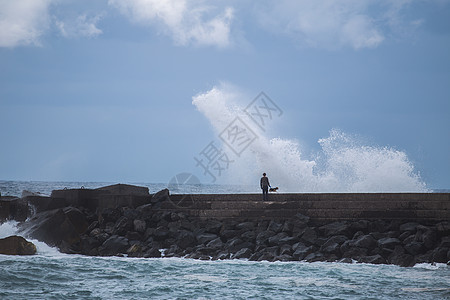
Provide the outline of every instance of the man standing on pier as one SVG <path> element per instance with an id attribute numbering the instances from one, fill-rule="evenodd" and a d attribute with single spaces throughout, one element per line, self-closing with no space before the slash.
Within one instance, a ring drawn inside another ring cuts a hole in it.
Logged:
<path id="1" fill-rule="evenodd" d="M 263 173 L 263 176 L 260 181 L 260 185 L 262 190 L 263 196 L 263 201 L 267 201 L 268 199 L 268 189 L 270 185 L 268 177 L 266 177 L 266 173 Z"/>

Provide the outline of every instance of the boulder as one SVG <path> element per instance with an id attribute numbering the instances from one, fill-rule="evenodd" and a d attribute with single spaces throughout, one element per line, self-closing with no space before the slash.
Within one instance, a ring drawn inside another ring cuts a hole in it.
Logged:
<path id="1" fill-rule="evenodd" d="M 338 235 L 344 235 L 348 237 L 349 238 L 351 238 L 352 234 L 351 226 L 346 222 L 342 221 L 340 222 L 335 222 L 327 224 L 318 228 L 318 230 L 320 234 L 326 237 Z"/>
<path id="2" fill-rule="evenodd" d="M 240 250 L 231 257 L 234 259 L 248 258 L 252 255 L 252 251 L 248 248 L 244 248 Z"/>
<path id="3" fill-rule="evenodd" d="M 150 201 L 152 205 L 158 207 L 163 202 L 170 200 L 169 195 L 169 191 L 168 189 L 164 189 L 158 192 L 153 195 Z"/>
<path id="4" fill-rule="evenodd" d="M 32 243 L 28 241 L 24 238 L 20 236 L 15 235 L 0 239 L 0 254 L 11 255 L 32 255 L 36 253 L 36 246 Z"/>
<path id="5" fill-rule="evenodd" d="M 129 249 L 129 240 L 124 237 L 122 237 L 117 235 L 113 235 L 109 238 L 102 244 L 100 253 L 103 255 L 115 255 L 123 253 L 126 253 L 127 249 Z"/>
<path id="6" fill-rule="evenodd" d="M 371 249 L 375 248 L 377 245 L 377 241 L 370 235 L 364 235 L 360 237 L 353 243 L 354 246 L 362 248 Z"/>

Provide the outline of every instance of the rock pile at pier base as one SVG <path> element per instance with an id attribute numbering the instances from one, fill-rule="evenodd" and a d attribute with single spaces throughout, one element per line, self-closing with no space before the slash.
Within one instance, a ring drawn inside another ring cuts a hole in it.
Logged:
<path id="1" fill-rule="evenodd" d="M 199 208 L 177 206 L 171 199 L 167 189 L 151 195 L 139 188 L 119 185 L 96 190 L 54 191 L 54 195 L 45 199 L 32 198 L 36 214 L 20 225 L 24 234 L 57 247 L 63 252 L 93 256 L 164 257 L 181 257 L 205 260 L 232 259 L 247 259 L 253 261 L 305 261 L 356 262 L 378 264 L 393 264 L 406 267 L 421 263 L 447 263 L 450 259 L 450 224 L 448 219 L 357 218 L 319 219 L 300 212 L 291 213 L 284 218 L 276 208 L 283 204 L 271 204 L 275 218 L 270 217 L 271 211 L 266 209 L 264 217 L 248 217 L 214 218 L 202 217 L 196 212 Z M 432 205 L 447 208 L 448 202 L 440 200 Z M 449 213 L 440 209 L 439 216 Z"/>

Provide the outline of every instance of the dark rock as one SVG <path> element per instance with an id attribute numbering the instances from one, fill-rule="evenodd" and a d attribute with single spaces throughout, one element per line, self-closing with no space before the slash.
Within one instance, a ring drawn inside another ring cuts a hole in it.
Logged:
<path id="1" fill-rule="evenodd" d="M 403 247 L 399 245 L 397 245 L 387 259 L 388 263 L 393 264 L 404 267 L 409 267 L 413 266 L 416 262 L 414 256 L 405 253 L 405 251 Z"/>
<path id="2" fill-rule="evenodd" d="M 428 230 L 421 235 L 421 240 L 426 248 L 431 249 L 437 244 L 437 232 L 433 230 Z"/>
<path id="3" fill-rule="evenodd" d="M 340 245 L 347 240 L 347 237 L 342 235 L 337 235 L 339 236 L 334 236 L 330 238 L 321 246 L 320 251 L 326 253 L 338 254 L 340 251 Z"/>
<path id="4" fill-rule="evenodd" d="M 239 235 L 240 233 L 240 231 L 231 229 L 226 229 L 221 231 L 220 235 L 225 241 L 235 237 Z M 247 231 L 250 232 L 254 233 L 254 231 Z"/>
<path id="5" fill-rule="evenodd" d="M 388 238 L 383 238 L 378 240 L 378 245 L 381 249 L 382 248 L 394 249 L 394 247 L 402 243 L 396 238 L 392 238 L 386 237 Z"/>
<path id="6" fill-rule="evenodd" d="M 357 231 L 353 236 L 352 240 L 356 240 L 365 235 L 364 234 L 362 231 Z"/>
<path id="7" fill-rule="evenodd" d="M 236 225 L 236 227 L 237 230 L 242 230 L 244 232 L 249 231 L 253 231 L 255 227 L 255 226 L 254 222 L 243 222 Z"/>
<path id="8" fill-rule="evenodd" d="M 285 238 L 289 236 L 288 235 L 286 232 L 281 232 L 277 234 L 269 238 L 268 237 L 268 242 L 270 246 L 280 245 L 280 240 Z"/>
<path id="9" fill-rule="evenodd" d="M 282 254 L 282 255 L 275 257 L 276 262 L 277 261 L 280 261 L 285 262 L 292 261 L 295 259 L 290 255 L 286 254 Z"/>
<path id="10" fill-rule="evenodd" d="M 444 236 L 444 238 L 443 236 L 439 245 L 439 247 L 443 247 L 450 248 L 450 236 Z"/>
<path id="11" fill-rule="evenodd" d="M 206 231 L 206 232 L 215 234 L 219 234 L 220 231 L 223 225 L 222 222 L 220 222 L 216 220 L 208 220 L 204 227 Z"/>
<path id="12" fill-rule="evenodd" d="M 286 255 L 284 254 L 291 256 L 292 254 L 292 247 L 290 245 L 286 244 L 280 246 L 280 255 Z"/>
<path id="13" fill-rule="evenodd" d="M 351 238 L 352 234 L 351 228 L 347 222 L 334 222 L 322 226 L 318 228 L 319 233 L 324 236 L 326 237 L 338 235 L 344 235 L 348 237 L 349 238 Z"/>
<path id="14" fill-rule="evenodd" d="M 413 233 L 415 233 L 419 224 L 415 222 L 410 222 L 400 225 L 399 229 L 402 233 L 406 231 Z"/>
<path id="15" fill-rule="evenodd" d="M 345 257 L 347 258 L 343 258 L 337 261 L 340 263 L 349 263 L 349 264 L 353 263 L 353 260 L 351 258 Z"/>
<path id="16" fill-rule="evenodd" d="M 448 261 L 448 259 L 447 254 L 450 249 L 448 248 L 437 248 L 433 250 L 432 258 L 432 262 L 439 263 L 447 263 Z"/>
<path id="17" fill-rule="evenodd" d="M 300 213 L 298 213 L 293 217 L 293 221 L 297 221 L 301 222 L 305 224 L 308 224 L 310 220 L 310 218 L 309 217 L 304 215 Z"/>
<path id="18" fill-rule="evenodd" d="M 158 192 L 153 195 L 150 201 L 154 206 L 159 206 L 160 204 L 161 203 L 169 200 L 169 191 L 168 189 L 164 189 Z"/>
<path id="19" fill-rule="evenodd" d="M 363 263 L 378 264 L 387 264 L 386 259 L 384 259 L 381 255 L 377 254 L 378 255 L 368 256 L 361 256 L 358 261 Z"/>
<path id="20" fill-rule="evenodd" d="M 367 254 L 369 249 L 356 247 L 350 247 L 352 248 L 348 248 L 345 252 L 342 253 L 342 257 L 347 258 L 351 258 L 357 260 L 359 260 L 360 257 L 368 255 Z"/>
<path id="21" fill-rule="evenodd" d="M 137 232 L 133 231 L 128 231 L 125 236 L 129 241 L 138 241 L 142 240 L 142 235 Z"/>
<path id="22" fill-rule="evenodd" d="M 368 231 L 371 232 L 378 232 L 382 233 L 387 231 L 389 226 L 387 222 L 382 220 L 375 220 L 371 222 L 370 222 L 368 226 Z"/>
<path id="23" fill-rule="evenodd" d="M 281 238 L 279 241 L 279 243 L 284 244 L 288 244 L 293 245 L 293 244 L 298 242 L 299 240 L 298 238 L 290 236 L 286 236 L 288 237 Z"/>
<path id="24" fill-rule="evenodd" d="M 289 220 L 285 221 L 283 225 L 282 232 L 285 232 L 289 234 L 292 233 L 294 226 L 293 222 Z"/>
<path id="25" fill-rule="evenodd" d="M 351 231 L 356 232 L 360 231 L 363 232 L 367 232 L 369 224 L 369 221 L 365 220 L 359 220 L 351 223 L 350 226 Z"/>
<path id="26" fill-rule="evenodd" d="M 132 221 L 127 218 L 123 216 L 121 216 L 114 225 L 113 234 L 117 235 L 121 235 L 121 236 L 125 235 L 127 231 L 131 231 L 133 229 L 133 225 Z"/>
<path id="27" fill-rule="evenodd" d="M 267 230 L 270 231 L 272 231 L 276 233 L 282 232 L 281 231 L 283 228 L 283 224 L 273 220 L 269 223 Z"/>
<path id="28" fill-rule="evenodd" d="M 216 260 L 222 260 L 229 259 L 230 257 L 230 253 L 226 251 L 222 251 L 218 253 L 215 257 Z"/>
<path id="29" fill-rule="evenodd" d="M 301 237 L 302 240 L 309 244 L 313 244 L 316 242 L 317 238 L 317 234 L 315 230 L 313 228 L 309 227 L 308 228 L 307 227 Z"/>
<path id="30" fill-rule="evenodd" d="M 114 223 L 120 218 L 121 214 L 120 209 L 118 208 L 106 208 L 101 212 L 101 216 L 105 223 L 106 222 L 112 222 Z"/>
<path id="31" fill-rule="evenodd" d="M 436 225 L 436 229 L 439 234 L 443 236 L 447 236 L 450 235 L 450 222 L 446 221 L 442 222 L 441 222 L 437 224 Z"/>
<path id="32" fill-rule="evenodd" d="M 126 252 L 127 253 L 129 257 L 141 257 L 143 255 L 142 252 L 142 247 L 140 245 L 136 244 L 132 245 Z"/>
<path id="33" fill-rule="evenodd" d="M 143 256 L 146 258 L 156 258 L 161 257 L 161 253 L 157 247 L 153 247 L 151 248 L 145 252 Z"/>
<path id="34" fill-rule="evenodd" d="M 142 220 L 136 219 L 133 222 L 133 226 L 135 231 L 142 233 L 144 233 L 146 230 L 146 222 Z"/>
<path id="35" fill-rule="evenodd" d="M 140 210 L 126 207 L 124 207 L 123 210 L 123 216 L 124 216 L 130 220 L 134 220 L 140 218 L 141 214 L 141 212 Z"/>
<path id="36" fill-rule="evenodd" d="M 243 233 L 242 233 L 240 237 L 241 237 L 241 239 L 245 241 L 249 241 L 251 242 L 255 240 L 256 235 L 255 231 L 247 231 Z"/>
<path id="37" fill-rule="evenodd" d="M 250 256 L 248 260 L 251 261 L 259 261 L 257 260 L 261 257 L 262 253 L 258 252 L 256 252 L 254 253 Z"/>
<path id="38" fill-rule="evenodd" d="M 211 241 L 207 243 L 206 247 L 211 248 L 217 250 L 222 248 L 224 244 L 223 243 L 220 238 L 220 237 L 215 238 L 217 239 L 211 240 Z"/>
<path id="39" fill-rule="evenodd" d="M 416 256 L 414 255 L 422 254 L 425 250 L 425 248 L 421 242 L 412 242 L 404 246 L 404 249 L 410 254 Z"/>
<path id="40" fill-rule="evenodd" d="M 129 247 L 129 243 L 127 238 L 116 235 L 113 235 L 105 241 L 102 245 L 102 250 L 99 252 L 103 255 L 114 255 L 122 253 L 125 253 Z"/>
<path id="41" fill-rule="evenodd" d="M 24 238 L 23 237 L 14 235 L 15 236 L 11 236 L 4 238 L 0 239 L 0 254 L 11 255 L 32 255 L 36 253 L 36 246 L 32 243 L 28 241 Z"/>
<path id="42" fill-rule="evenodd" d="M 416 235 L 411 232 L 407 231 L 406 231 L 402 233 L 401 233 L 399 237 L 398 237 L 400 241 L 404 242 L 405 239 L 411 236 L 412 236 L 414 240 L 415 236 Z"/>
<path id="43" fill-rule="evenodd" d="M 252 255 L 252 251 L 251 250 L 247 248 L 244 248 L 240 250 L 231 257 L 234 259 L 248 258 Z"/>
<path id="44" fill-rule="evenodd" d="M 360 237 L 355 241 L 354 241 L 353 245 L 357 247 L 362 248 L 371 249 L 377 246 L 377 241 L 370 235 L 364 235 Z"/>
<path id="45" fill-rule="evenodd" d="M 271 262 L 274 261 L 275 258 L 276 257 L 269 253 L 264 252 L 266 253 L 262 253 L 258 259 L 256 260 L 259 261 L 267 261 Z"/>
<path id="46" fill-rule="evenodd" d="M 256 244 L 258 245 L 268 243 L 268 239 L 276 234 L 275 233 L 275 232 L 268 230 L 261 232 L 257 235 L 256 240 Z"/>
<path id="47" fill-rule="evenodd" d="M 196 240 L 192 232 L 183 230 L 177 233 L 177 244 L 180 248 L 185 249 L 187 248 L 195 245 Z"/>
<path id="48" fill-rule="evenodd" d="M 308 246 L 302 245 L 298 247 L 297 247 L 292 256 L 296 259 L 298 260 L 302 260 L 309 254 L 314 252 L 314 247 L 312 246 L 306 247 Z"/>
<path id="49" fill-rule="evenodd" d="M 218 236 L 215 234 L 207 233 L 203 233 L 198 235 L 197 234 L 196 238 L 199 244 L 205 244 L 217 238 Z"/>
<path id="50" fill-rule="evenodd" d="M 321 253 L 311 253 L 305 257 L 304 260 L 310 262 L 322 261 L 326 261 L 326 257 Z"/>
<path id="51" fill-rule="evenodd" d="M 158 226 L 160 227 L 156 228 L 153 234 L 154 239 L 157 241 L 165 240 L 166 239 L 170 236 L 170 232 L 168 228 L 163 226 Z"/>

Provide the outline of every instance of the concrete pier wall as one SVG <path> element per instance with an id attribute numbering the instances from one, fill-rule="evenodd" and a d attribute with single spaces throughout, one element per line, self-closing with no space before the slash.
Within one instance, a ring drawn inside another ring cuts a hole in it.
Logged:
<path id="1" fill-rule="evenodd" d="M 189 215 L 204 218 L 230 218 L 267 219 L 288 218 L 300 213 L 308 216 L 312 219 L 321 220 L 354 220 L 358 219 L 413 220 L 427 220 L 431 221 L 442 220 L 450 220 L 450 193 L 320 193 L 313 194 L 269 194 L 269 201 L 263 202 L 261 194 L 208 194 L 186 195 L 170 195 L 170 203 L 164 203 L 161 209 L 180 209 Z"/>

